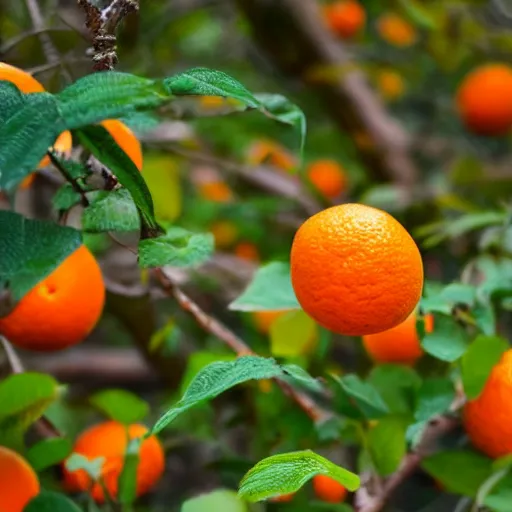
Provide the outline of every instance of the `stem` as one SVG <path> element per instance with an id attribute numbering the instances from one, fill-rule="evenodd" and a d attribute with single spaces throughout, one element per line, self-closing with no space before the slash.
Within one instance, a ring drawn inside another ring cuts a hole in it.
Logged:
<path id="1" fill-rule="evenodd" d="M 73 177 L 69 174 L 67 170 L 55 156 L 54 157 L 53 151 L 49 150 L 47 153 L 53 165 L 60 171 L 63 176 L 71 185 L 76 192 L 80 195 L 81 199 L 81 204 L 85 207 L 89 206 L 89 201 L 86 195 L 86 193 Z"/>

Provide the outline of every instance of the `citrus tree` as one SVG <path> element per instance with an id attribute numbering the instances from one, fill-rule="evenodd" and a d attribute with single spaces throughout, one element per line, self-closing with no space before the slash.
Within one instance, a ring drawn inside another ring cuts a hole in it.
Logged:
<path id="1" fill-rule="evenodd" d="M 507 63 L 512 15 L 501 2 L 467 1 L 451 2 L 325 0 L 257 0 L 142 3 L 132 0 L 62 2 L 56 10 L 29 0 L 0 6 L 0 22 L 5 29 L 0 67 L 0 330 L 2 373 L 0 384 L 0 512 L 268 511 L 512 511 L 512 357 L 509 344 L 512 286 L 509 148 L 512 123 L 512 67 Z M 93 48 L 85 50 L 80 33 Z"/>

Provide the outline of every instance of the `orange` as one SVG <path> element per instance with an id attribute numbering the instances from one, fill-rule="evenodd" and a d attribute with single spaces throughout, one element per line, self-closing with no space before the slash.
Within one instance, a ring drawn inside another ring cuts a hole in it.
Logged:
<path id="1" fill-rule="evenodd" d="M 247 242 L 241 242 L 237 244 L 234 250 L 235 255 L 240 258 L 243 259 L 254 262 L 258 262 L 260 258 L 258 249 L 253 243 Z"/>
<path id="2" fill-rule="evenodd" d="M 238 229 L 232 222 L 228 221 L 218 221 L 211 226 L 210 230 L 214 236 L 215 242 L 216 247 L 220 249 L 224 249 L 229 247 L 235 242 L 238 235 Z"/>
<path id="3" fill-rule="evenodd" d="M 102 312 L 105 298 L 105 288 L 100 269 L 94 257 L 85 246 L 81 246 L 69 256 L 49 275 L 24 296 L 9 315 L 0 319 L 0 333 L 7 337 L 13 344 L 25 349 L 44 351 L 60 350 L 81 342 L 95 326 Z"/>
<path id="4" fill-rule="evenodd" d="M 362 6 L 354 0 L 343 0 L 334 2 L 324 7 L 324 18 L 329 28 L 337 35 L 344 39 L 350 39 L 363 29 L 366 21 L 366 13 Z"/>
<path id="5" fill-rule="evenodd" d="M 0 80 L 8 81 L 17 86 L 20 91 L 26 94 L 33 93 L 45 92 L 45 90 L 41 83 L 40 83 L 28 73 L 20 69 L 5 63 L 0 62 Z M 61 134 L 56 141 L 53 148 L 57 151 L 64 153 L 69 153 L 72 146 L 72 139 L 70 131 L 66 131 Z M 40 168 L 48 166 L 51 163 L 47 155 L 41 161 L 37 167 Z M 27 177 L 21 185 L 22 188 L 28 188 L 33 180 L 27 180 Z"/>
<path id="6" fill-rule="evenodd" d="M 335 480 L 325 475 L 316 475 L 313 479 L 313 487 L 315 494 L 319 499 L 328 503 L 339 503 L 345 500 L 347 493 L 345 487 Z"/>
<path id="7" fill-rule="evenodd" d="M 417 39 L 417 32 L 414 26 L 397 14 L 390 12 L 382 15 L 377 22 L 377 30 L 382 39 L 388 43 L 388 44 L 400 47 L 407 47 L 413 45 Z"/>
<path id="8" fill-rule="evenodd" d="M 270 140 L 258 140 L 250 147 L 248 155 L 248 162 L 252 165 L 268 165 L 287 171 L 292 170 L 297 164 L 295 158 L 284 148 L 279 144 Z"/>
<path id="9" fill-rule="evenodd" d="M 0 512 L 22 512 L 27 503 L 38 494 L 40 490 L 40 486 L 38 478 L 31 466 L 17 453 L 5 447 L 0 446 Z"/>
<path id="10" fill-rule="evenodd" d="M 101 472 L 102 479 L 110 495 L 115 499 L 118 489 L 118 481 L 122 471 L 124 459 L 129 437 L 130 440 L 141 437 L 147 433 L 147 427 L 135 423 L 127 427 L 120 423 L 112 421 L 108 421 L 93 426 L 83 432 L 76 441 L 73 451 L 86 457 L 91 460 L 101 457 L 105 459 Z M 142 442 L 139 453 L 139 463 L 137 468 L 136 485 L 136 493 L 137 497 L 147 493 L 154 487 L 163 474 L 165 467 L 165 460 L 163 448 L 156 436 L 150 436 Z M 64 485 L 70 492 L 87 491 L 91 488 L 91 479 L 83 469 L 71 472 L 64 468 Z M 104 501 L 104 493 L 99 483 L 93 483 L 91 493 L 93 498 L 100 503 Z"/>
<path id="11" fill-rule="evenodd" d="M 458 91 L 456 101 L 460 117 L 467 128 L 474 133 L 482 135 L 502 135 L 509 131 L 512 126 L 512 68 L 503 64 L 492 63 L 477 68 L 468 74 L 463 80 Z"/>
<path id="12" fill-rule="evenodd" d="M 400 74 L 392 70 L 382 70 L 377 76 L 377 86 L 383 98 L 389 101 L 393 101 L 403 96 L 405 89 L 404 82 Z"/>
<path id="13" fill-rule="evenodd" d="M 308 167 L 307 172 L 308 177 L 311 182 L 319 191 L 324 197 L 331 200 L 336 198 L 345 190 L 347 181 L 346 176 L 342 168 L 336 161 L 327 159 L 323 160 L 318 160 L 314 162 Z"/>
<path id="14" fill-rule="evenodd" d="M 140 143 L 134 134 L 125 124 L 118 120 L 113 119 L 111 120 L 105 120 L 100 123 L 110 134 L 122 150 L 127 154 L 140 172 L 143 166 L 143 157 L 141 145 Z"/>
<path id="15" fill-rule="evenodd" d="M 406 319 L 419 302 L 423 284 L 423 267 L 420 253 L 414 241 L 401 224 L 386 212 L 375 208 L 359 204 L 345 204 L 326 209 L 309 218 L 296 232 L 291 251 L 291 277 L 296 296 L 303 309 L 322 326 L 340 334 L 359 336 L 383 331 L 396 326 Z"/>
<path id="16" fill-rule="evenodd" d="M 277 503 L 291 502 L 292 501 L 294 497 L 294 493 L 289 493 L 291 494 L 285 494 L 271 498 L 269 501 Z"/>
<path id="17" fill-rule="evenodd" d="M 416 324 L 417 316 L 414 310 L 404 322 L 388 330 L 379 333 L 363 336 L 363 344 L 367 352 L 373 360 L 379 363 L 392 363 L 412 365 L 424 354 L 416 328 Z M 425 332 L 432 332 L 433 322 L 432 314 L 425 317 Z"/>
<path id="18" fill-rule="evenodd" d="M 206 181 L 208 182 L 203 182 L 198 185 L 198 189 L 200 196 L 209 201 L 225 203 L 233 200 L 233 194 L 231 190 L 227 184 L 221 181 Z"/>
<path id="19" fill-rule="evenodd" d="M 512 454 L 512 349 L 504 353 L 500 361 L 492 370 L 481 393 L 476 399 L 468 401 L 464 407 L 463 420 L 466 431 L 474 446 L 492 458 L 496 458 Z"/>
<path id="20" fill-rule="evenodd" d="M 278 310 L 274 311 L 256 311 L 252 313 L 253 321 L 257 330 L 264 334 L 268 334 L 270 330 L 271 325 L 280 317 L 288 312 L 287 310 Z"/>

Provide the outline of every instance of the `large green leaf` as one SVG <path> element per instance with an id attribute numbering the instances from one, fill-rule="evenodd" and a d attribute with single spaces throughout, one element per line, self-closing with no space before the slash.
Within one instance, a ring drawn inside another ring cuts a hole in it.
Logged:
<path id="1" fill-rule="evenodd" d="M 23 512 L 82 512 L 80 508 L 68 498 L 64 495 L 56 492 L 43 490 L 34 498 L 33 498 L 25 508 Z"/>
<path id="2" fill-rule="evenodd" d="M 4 124 L 18 111 L 23 108 L 25 101 L 25 95 L 12 83 L 4 80 L 0 80 L 0 124 Z"/>
<path id="3" fill-rule="evenodd" d="M 284 376 L 283 370 L 273 359 L 254 356 L 245 356 L 232 361 L 211 363 L 198 372 L 189 385 L 181 400 L 163 415 L 152 428 L 152 433 L 158 433 L 183 412 L 200 403 L 213 398 L 225 391 L 237 385 L 250 380 L 267 379 Z"/>
<path id="4" fill-rule="evenodd" d="M 191 95 L 217 96 L 234 98 L 253 108 L 260 108 L 261 104 L 254 95 L 247 90 L 242 84 L 227 74 L 221 71 L 205 68 L 194 68 L 165 79 L 163 83 L 167 91 L 176 96 Z"/>
<path id="5" fill-rule="evenodd" d="M 55 269 L 61 262 L 81 245 L 81 237 L 79 231 L 69 227 L 60 226 L 52 222 L 27 219 L 18 214 L 8 211 L 0 211 L 0 288 L 8 286 L 14 300 L 18 300 Z"/>
<path id="6" fill-rule="evenodd" d="M 299 309 L 300 305 L 298 302 L 293 289 L 290 276 L 290 267 L 288 263 L 278 262 L 272 262 L 260 268 L 259 268 L 246 290 L 233 302 L 229 305 L 229 309 L 241 311 L 280 310 L 295 309 Z"/>
<path id="7" fill-rule="evenodd" d="M 188 500 L 181 506 L 181 512 L 203 512 L 207 511 L 238 512 L 248 512 L 247 504 L 237 496 L 236 492 L 224 489 L 219 489 Z"/>
<path id="8" fill-rule="evenodd" d="M 89 400 L 91 404 L 102 412 L 111 419 L 127 425 L 141 421 L 149 413 L 149 407 L 147 403 L 137 396 L 125 390 L 119 389 L 109 389 L 98 392 L 91 396 Z"/>
<path id="9" fill-rule="evenodd" d="M 140 221 L 137 208 L 129 192 L 126 188 L 120 188 L 113 191 L 99 191 L 95 194 L 90 204 L 84 211 L 82 217 L 82 229 L 87 232 L 96 233 L 112 231 L 136 231 L 140 229 Z"/>
<path id="10" fill-rule="evenodd" d="M 407 421 L 400 417 L 389 416 L 378 421 L 377 425 L 371 428 L 368 434 L 368 443 L 371 456 L 376 468 L 380 475 L 387 476 L 395 472 L 403 458 L 407 450 L 405 432 L 406 434 Z"/>
<path id="11" fill-rule="evenodd" d="M 47 93 L 35 93 L 25 96 L 25 104 L 4 123 L 0 124 L 0 190 L 4 189 L 9 190 L 16 186 L 24 177 L 35 169 L 47 151 L 53 144 L 59 134 L 65 130 L 65 126 L 59 114 L 56 102 L 53 96 Z"/>
<path id="12" fill-rule="evenodd" d="M 503 353 L 510 348 L 506 340 L 497 336 L 485 336 L 481 335 L 476 338 L 462 358 L 462 377 L 465 393 L 469 399 L 474 399 L 479 395 L 483 388 L 492 369 L 499 361 Z"/>
<path id="13" fill-rule="evenodd" d="M 434 321 L 435 329 L 430 333 L 425 334 L 422 340 L 422 345 L 426 352 L 443 361 L 454 362 L 462 356 L 469 346 L 469 336 L 465 329 L 452 317 L 441 314 L 434 314 Z"/>
<path id="14" fill-rule="evenodd" d="M 214 251 L 214 239 L 212 233 L 193 233 L 179 227 L 172 227 L 167 230 L 166 234 L 155 238 L 144 239 L 139 242 L 139 263 L 142 268 L 159 267 L 167 265 L 179 267 L 195 266 L 203 263 L 209 259 Z"/>
<path id="15" fill-rule="evenodd" d="M 240 484 L 239 495 L 249 501 L 254 502 L 285 494 L 293 493 L 297 491 L 308 481 L 316 475 L 327 475 L 340 483 L 350 491 L 354 491 L 360 486 L 360 480 L 357 475 L 337 465 L 309 450 L 279 454 L 266 458 L 254 466 L 244 477 Z"/>
<path id="16" fill-rule="evenodd" d="M 71 440 L 67 438 L 56 437 L 54 438 L 45 439 L 31 446 L 26 455 L 27 460 L 36 472 L 39 472 L 45 469 L 60 463 L 70 455 L 72 451 L 72 444 Z"/>
<path id="17" fill-rule="evenodd" d="M 155 236 L 161 233 L 161 229 L 156 221 L 154 214 L 154 209 L 151 195 L 143 178 L 135 165 L 122 149 L 118 146 L 110 134 L 101 126 L 89 126 L 76 131 L 76 133 L 82 145 L 87 149 L 113 172 L 119 181 L 130 193 L 140 213 L 143 229 L 143 236 Z"/>
<path id="18" fill-rule="evenodd" d="M 33 422 L 40 418 L 47 406 L 57 398 L 58 392 L 58 384 L 50 375 L 29 372 L 10 376 L 0 383 L 0 445 L 10 446 L 14 448 L 20 448 L 23 434 Z"/>
<path id="19" fill-rule="evenodd" d="M 170 96 L 158 82 L 126 73 L 108 71 L 88 75 L 78 80 L 60 92 L 56 97 L 59 109 L 68 129 L 80 128 L 92 124 L 98 123 L 103 120 L 121 117 L 139 109 L 148 109 L 156 107 L 169 100 Z"/>
<path id="20" fill-rule="evenodd" d="M 444 413 L 448 411 L 455 397 L 455 392 L 453 384 L 448 378 L 427 378 L 422 384 L 418 390 L 415 414 L 416 421 L 426 421 L 436 415 Z"/>

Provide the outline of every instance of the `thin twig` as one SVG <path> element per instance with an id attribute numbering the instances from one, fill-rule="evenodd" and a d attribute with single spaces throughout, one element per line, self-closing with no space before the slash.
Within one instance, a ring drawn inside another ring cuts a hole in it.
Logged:
<path id="1" fill-rule="evenodd" d="M 57 63 L 60 59 L 59 53 L 49 35 L 44 29 L 44 21 L 37 0 L 25 0 L 26 5 L 34 28 L 38 32 L 38 36 L 48 63 Z"/>
<path id="2" fill-rule="evenodd" d="M 86 193 L 74 178 L 68 173 L 67 169 L 63 166 L 59 160 L 55 158 L 52 151 L 48 151 L 47 153 L 52 163 L 61 173 L 64 177 L 71 185 L 76 192 L 80 195 L 81 201 L 82 206 L 86 207 L 89 206 L 89 201 L 86 195 Z"/>
<path id="3" fill-rule="evenodd" d="M 165 291 L 170 295 L 174 297 L 182 309 L 191 314 L 203 329 L 221 340 L 239 356 L 250 355 L 254 353 L 245 342 L 220 322 L 206 313 L 167 276 L 164 269 L 158 268 L 153 272 Z M 307 395 L 295 389 L 287 383 L 277 379 L 275 379 L 280 388 L 297 403 L 306 414 L 315 422 L 320 423 L 328 419 L 333 415 L 320 407 Z"/>
<path id="4" fill-rule="evenodd" d="M 3 44 L 0 48 L 0 53 L 1 55 L 5 54 L 21 43 L 27 38 L 45 33 L 54 32 L 71 32 L 71 28 L 55 27 L 39 27 L 24 32 L 10 39 Z"/>

